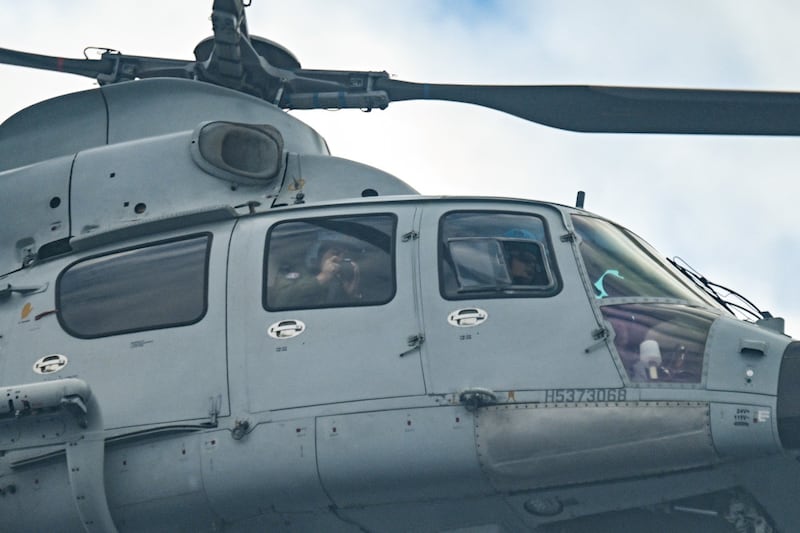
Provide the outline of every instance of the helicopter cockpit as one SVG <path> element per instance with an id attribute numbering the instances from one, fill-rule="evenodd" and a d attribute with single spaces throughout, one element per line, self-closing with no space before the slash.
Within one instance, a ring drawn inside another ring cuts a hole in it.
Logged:
<path id="1" fill-rule="evenodd" d="M 576 233 L 580 238 L 579 250 L 596 300 L 604 319 L 611 325 L 614 333 L 614 344 L 629 378 L 636 383 L 700 383 L 703 372 L 703 362 L 706 340 L 713 321 L 724 311 L 719 304 L 693 286 L 688 279 L 673 269 L 647 244 L 629 231 L 602 219 L 574 214 L 571 218 Z"/>

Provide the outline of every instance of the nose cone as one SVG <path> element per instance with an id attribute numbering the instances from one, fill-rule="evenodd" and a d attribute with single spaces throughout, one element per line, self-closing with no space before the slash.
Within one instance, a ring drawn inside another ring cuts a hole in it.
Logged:
<path id="1" fill-rule="evenodd" d="M 778 388 L 777 414 L 780 440 L 785 449 L 800 449 L 800 342 L 794 341 L 786 348 L 782 360 Z"/>

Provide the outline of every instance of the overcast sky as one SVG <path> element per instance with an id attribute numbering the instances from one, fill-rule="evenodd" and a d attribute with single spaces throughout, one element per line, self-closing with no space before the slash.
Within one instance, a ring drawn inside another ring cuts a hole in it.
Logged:
<path id="1" fill-rule="evenodd" d="M 397 175 L 425 194 L 509 196 L 573 204 L 577 190 L 587 191 L 586 208 L 628 226 L 667 256 L 679 256 L 714 281 L 738 290 L 764 309 L 787 319 L 787 331 L 800 338 L 800 293 L 795 276 L 800 272 L 800 212 L 798 208 L 800 139 L 614 135 L 569 133 L 533 124 L 504 114 L 464 104 L 402 101 L 383 111 L 296 112 L 327 138 L 333 154 L 367 163 Z M 399 79 L 411 81 L 494 84 L 584 84 L 777 90 L 800 90 L 800 3 L 794 1 L 702 0 L 394 0 L 294 0 L 290 2 L 255 0 L 247 12 L 250 32 L 284 44 L 308 68 L 385 70 Z M 211 0 L 131 1 L 88 1 L 38 0 L 34 2 L 4 2 L 0 28 L 0 47 L 79 58 L 85 46 L 114 48 L 128 54 L 190 59 L 195 44 L 210 34 Z M 92 79 L 0 66 L 0 120 L 41 99 L 93 87 Z"/>

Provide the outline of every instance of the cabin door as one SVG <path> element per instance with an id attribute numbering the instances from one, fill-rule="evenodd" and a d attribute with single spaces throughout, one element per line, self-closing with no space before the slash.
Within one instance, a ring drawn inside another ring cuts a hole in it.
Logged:
<path id="1" fill-rule="evenodd" d="M 614 388 L 623 386 L 606 344 L 593 338 L 599 327 L 580 277 L 571 243 L 560 237 L 566 233 L 559 211 L 528 203 L 453 201 L 426 204 L 422 215 L 419 266 L 425 341 L 422 347 L 425 376 L 428 392 L 445 394 L 484 389 L 497 394 L 498 399 L 542 401 L 555 399 L 552 390 Z"/>
<path id="2" fill-rule="evenodd" d="M 14 285 L 40 287 L 2 302 L 2 313 L 10 313 L 5 334 L 8 347 L 2 384 L 15 385 L 72 377 L 86 381 L 98 402 L 106 429 L 172 423 L 205 425 L 228 413 L 228 388 L 225 336 L 225 302 L 227 253 L 233 222 L 226 221 L 124 241 L 113 240 L 104 245 L 39 264 L 16 275 Z"/>
<path id="3" fill-rule="evenodd" d="M 425 394 L 419 350 L 409 350 L 408 339 L 420 331 L 411 288 L 413 243 L 403 241 L 401 235 L 412 229 L 414 207 L 402 205 L 365 213 L 364 208 L 306 209 L 289 216 L 267 216 L 242 220 L 235 231 L 231 252 L 229 287 L 229 339 L 232 357 L 232 380 L 245 383 L 246 394 L 238 398 L 250 412 Z"/>

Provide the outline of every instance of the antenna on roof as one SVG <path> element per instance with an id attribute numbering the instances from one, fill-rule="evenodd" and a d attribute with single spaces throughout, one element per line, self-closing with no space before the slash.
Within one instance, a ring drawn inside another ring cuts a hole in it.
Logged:
<path id="1" fill-rule="evenodd" d="M 584 208 L 584 204 L 586 193 L 583 191 L 578 191 L 576 201 L 576 207 L 579 208 L 583 209 Z"/>

